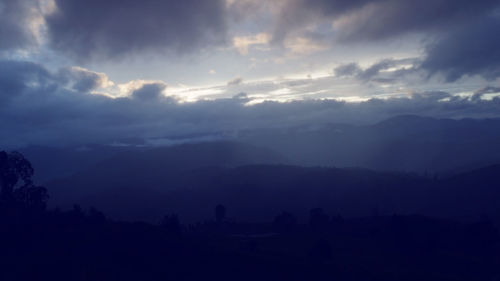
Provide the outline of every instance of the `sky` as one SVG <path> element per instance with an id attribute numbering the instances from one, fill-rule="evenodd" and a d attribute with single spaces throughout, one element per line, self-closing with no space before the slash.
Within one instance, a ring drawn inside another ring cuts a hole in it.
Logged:
<path id="1" fill-rule="evenodd" d="M 92 143 L 118 143 L 128 139 L 152 139 L 234 134 L 241 130 L 260 128 L 275 128 L 333 123 L 368 124 L 401 114 L 415 114 L 440 118 L 500 118 L 500 31 L 500 0 L 469 1 L 465 0 L 290 0 L 185 0 L 181 1 L 131 0 L 0 0 L 0 146 L 13 147 L 28 145 L 68 145 Z"/>

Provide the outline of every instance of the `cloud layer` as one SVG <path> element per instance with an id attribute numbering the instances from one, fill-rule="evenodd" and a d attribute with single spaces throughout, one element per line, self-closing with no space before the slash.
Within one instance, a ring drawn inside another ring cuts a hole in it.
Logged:
<path id="1" fill-rule="evenodd" d="M 466 75 L 470 76 L 477 75 L 491 80 L 500 77 L 499 68 L 499 40 L 497 35 L 500 24 L 500 3 L 495 0 L 475 1 L 459 0 L 418 1 L 406 0 L 358 0 L 352 1 L 332 0 L 288 0 L 282 9 L 274 30 L 274 42 L 280 42 L 285 41 L 287 37 L 316 32 L 312 25 L 331 21 L 334 30 L 328 34 L 333 42 L 344 44 L 367 43 L 375 43 L 394 38 L 400 38 L 406 35 L 417 35 L 424 39 L 424 54 L 425 60 L 421 69 L 428 71 L 430 75 L 441 73 L 448 82 L 453 82 Z"/>
<path id="2" fill-rule="evenodd" d="M 500 3 L 496 0 L 473 1 L 457 0 L 354 0 L 350 1 L 336 0 L 207 0 L 164 1 L 148 0 L 0 0 L 0 145 L 109 143 L 129 138 L 159 138 L 171 136 L 217 134 L 255 128 L 271 128 L 335 122 L 374 122 L 400 114 L 416 114 L 438 117 L 500 117 L 498 81 L 500 77 Z M 398 38 L 416 44 L 415 52 L 375 51 Z M 201 73 L 208 75 L 194 86 L 186 86 L 180 77 L 198 78 Z M 140 61 L 140 69 L 134 68 L 133 60 Z M 161 60 L 162 66 L 151 62 L 152 58 Z M 178 72 L 186 72 L 173 79 Z"/>
<path id="3" fill-rule="evenodd" d="M 53 145 L 119 142 L 124 139 L 148 139 L 187 135 L 191 136 L 226 133 L 233 133 L 246 129 L 287 127 L 312 124 L 320 124 L 341 122 L 370 123 L 401 114 L 417 114 L 426 116 L 460 118 L 467 117 L 500 117 L 500 97 L 487 100 L 479 98 L 462 98 L 443 92 L 430 92 L 410 95 L 401 98 L 373 99 L 364 102 L 350 103 L 334 100 L 320 100 L 314 99 L 286 102 L 263 102 L 248 106 L 252 99 L 242 93 L 234 97 L 185 103 L 176 98 L 168 95 L 168 87 L 162 83 L 146 83 L 130 92 L 127 97 L 113 98 L 104 95 L 88 93 L 88 90 L 101 81 L 103 77 L 95 76 L 72 76 L 72 82 L 61 78 L 61 72 L 51 73 L 42 66 L 32 63 L 9 61 L 0 61 L 0 84 L 2 88 L 0 103 L 1 146 L 17 146 L 27 144 L 46 144 Z M 485 88 L 476 94 L 481 95 L 494 92 L 495 88 Z M 95 83 L 89 83 L 89 77 L 95 77 Z M 72 85 L 86 85 L 81 87 Z"/>
<path id="4" fill-rule="evenodd" d="M 233 48 L 245 56 L 253 49 L 265 53 L 273 43 L 279 43 L 292 53 L 304 56 L 328 50 L 334 53 L 336 44 L 366 44 L 369 53 L 370 44 L 407 35 L 418 35 L 424 51 L 422 69 L 428 71 L 429 75 L 440 74 L 450 83 L 464 76 L 478 75 L 492 81 L 500 76 L 498 64 L 499 36 L 495 36 L 499 28 L 500 16 L 500 3 L 496 0 L 471 1 L 463 0 L 427 0 L 423 1 L 401 0 L 282 0 L 271 3 L 261 0 L 207 0 L 165 1 L 147 0 L 143 1 L 127 0 L 0 0 L 0 51 L 23 50 L 43 42 L 42 46 L 86 65 L 89 61 L 121 61 L 125 58 L 139 56 L 173 54 L 194 54 L 199 57 L 206 50 L 215 46 Z M 265 58 L 261 61 L 280 61 L 280 58 Z"/>

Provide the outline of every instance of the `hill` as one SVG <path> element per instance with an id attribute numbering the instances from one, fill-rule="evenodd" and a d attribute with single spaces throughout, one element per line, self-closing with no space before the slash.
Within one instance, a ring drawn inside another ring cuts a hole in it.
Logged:
<path id="1" fill-rule="evenodd" d="M 380 172 L 357 169 L 320 168 L 276 165 L 251 165 L 232 168 L 228 167 L 196 168 L 189 170 L 176 170 L 175 174 L 161 172 L 157 174 L 147 166 L 133 166 L 134 174 L 130 173 L 131 167 L 121 171 L 115 166 L 112 174 L 99 169 L 99 176 L 94 174 L 98 169 L 92 169 L 62 181 L 53 182 L 48 187 L 53 195 L 52 204 L 67 206 L 71 203 L 78 203 L 87 206 L 94 206 L 117 218 L 157 221 L 165 213 L 178 212 L 186 221 L 197 221 L 212 217 L 212 207 L 219 203 L 226 204 L 236 218 L 248 220 L 261 220 L 285 210 L 298 214 L 306 214 L 310 208 L 321 207 L 331 214 L 340 214 L 348 217 L 363 216 L 375 214 L 391 215 L 395 213 L 408 214 L 419 214 L 458 219 L 475 219 L 484 214 L 494 217 L 499 216 L 500 196 L 500 170 L 498 166 L 490 167 L 444 179 L 432 179 L 410 174 Z M 139 178 L 135 176 L 149 173 L 149 178 Z M 483 181 L 485 173 L 492 175 L 487 181 Z M 114 175 L 121 175 L 120 180 L 114 180 Z M 121 167 L 127 166 L 122 162 Z"/>
<path id="2" fill-rule="evenodd" d="M 489 165 L 500 163 L 500 119 L 463 119 L 459 120 L 434 118 L 406 115 L 394 117 L 376 124 L 359 126 L 346 124 L 332 124 L 323 126 L 303 127 L 275 130 L 258 130 L 243 132 L 240 136 L 241 141 L 268 148 L 287 156 L 294 164 L 302 166 L 359 167 L 383 171 L 397 171 L 447 175 L 454 174 Z"/>

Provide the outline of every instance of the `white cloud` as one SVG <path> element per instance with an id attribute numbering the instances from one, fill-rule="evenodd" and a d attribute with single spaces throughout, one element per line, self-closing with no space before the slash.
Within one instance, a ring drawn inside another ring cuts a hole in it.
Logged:
<path id="1" fill-rule="evenodd" d="M 292 37 L 286 39 L 284 43 L 285 48 L 286 48 L 292 52 L 292 54 L 303 55 L 309 55 L 321 51 L 327 50 L 330 46 L 306 37 Z"/>
<path id="2" fill-rule="evenodd" d="M 249 51 L 249 48 L 255 45 L 267 45 L 271 41 L 271 37 L 270 34 L 266 33 L 257 33 L 259 34 L 248 36 L 237 36 L 233 37 L 233 45 L 236 49 L 241 55 L 247 55 Z"/>

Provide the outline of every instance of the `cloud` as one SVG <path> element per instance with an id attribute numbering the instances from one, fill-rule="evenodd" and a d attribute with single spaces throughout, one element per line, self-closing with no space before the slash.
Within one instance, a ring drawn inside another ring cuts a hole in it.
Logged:
<path id="1" fill-rule="evenodd" d="M 139 100 L 146 101 L 156 100 L 160 99 L 163 95 L 164 90 L 167 88 L 167 85 L 163 83 L 157 83 L 159 82 L 155 83 L 145 84 L 143 86 L 138 89 L 134 90 L 132 93 L 132 97 Z"/>
<path id="2" fill-rule="evenodd" d="M 319 40 L 315 40 L 315 38 L 309 38 L 305 36 L 299 36 L 297 37 L 289 38 L 284 41 L 284 47 L 289 50 L 292 54 L 303 55 L 307 55 L 328 49 L 327 45 Z"/>
<path id="3" fill-rule="evenodd" d="M 339 39 L 344 41 L 371 40 L 379 40 L 414 32 L 424 32 L 440 30 L 444 30 L 458 24 L 470 23 L 491 11 L 492 8 L 498 7 L 498 1 L 494 0 L 477 1 L 457 0 L 424 1 L 398 0 L 383 0 L 381 1 L 366 1 L 357 9 L 334 19 L 334 27 L 339 33 Z"/>
<path id="4" fill-rule="evenodd" d="M 495 0 L 474 1 L 462 0 L 417 1 L 407 0 L 356 0 L 352 1 L 334 0 L 287 0 L 283 7 L 275 29 L 274 39 L 284 40 L 289 34 L 308 27 L 313 22 L 333 21 L 333 26 L 336 32 L 337 39 L 344 41 L 352 41 L 379 40 L 414 32 L 423 32 L 446 28 L 452 25 L 471 21 L 489 12 L 500 4 Z"/>
<path id="5" fill-rule="evenodd" d="M 0 51 L 13 50 L 28 47 L 37 44 L 37 36 L 33 21 L 39 16 L 37 4 L 37 0 L 0 0 Z"/>
<path id="6" fill-rule="evenodd" d="M 500 77 L 500 36 L 497 36 L 500 29 L 500 16 L 492 16 L 481 20 L 474 24 L 453 30 L 453 31 L 444 35 L 434 43 L 428 45 L 426 49 L 426 57 L 421 67 L 431 74 L 442 74 L 448 82 L 453 82 L 466 75 L 470 76 L 479 75 L 487 79 L 492 80 Z"/>
<path id="7" fill-rule="evenodd" d="M 223 43 L 226 35 L 225 4 L 224 0 L 190 0 L 180 1 L 170 0 L 166 1 L 146 0 L 142 1 L 130 0 L 55 0 L 57 7 L 54 12 L 46 16 L 46 20 L 50 42 L 52 47 L 82 61 L 95 58 L 120 59 L 125 56 L 148 52 L 167 52 L 184 53 L 194 51 L 206 47 Z"/>
<path id="8" fill-rule="evenodd" d="M 43 67 L 37 64 L 29 62 L 20 62 L 8 60 L 0 60 L 0 106 L 10 101 L 10 100 L 31 90 L 30 85 L 35 86 L 38 88 L 46 88 L 52 81 L 52 75 Z"/>
<path id="9" fill-rule="evenodd" d="M 326 20 L 350 10 L 363 4 L 364 0 L 345 1 L 339 0 L 330 1 L 326 0 L 313 0 L 309 1 L 305 0 L 288 0 L 284 1 L 281 1 L 281 7 L 279 11 L 277 19 L 273 28 L 273 41 L 276 43 L 280 43 L 286 40 L 290 34 L 295 34 L 307 28 L 312 23 L 317 23 Z"/>
<path id="10" fill-rule="evenodd" d="M 474 94 L 478 95 L 491 94 L 500 93 L 500 87 L 487 86 L 475 91 Z"/>
<path id="11" fill-rule="evenodd" d="M 375 81 L 392 82 L 396 79 L 408 74 L 414 73 L 419 67 L 418 59 L 414 58 L 398 59 L 390 58 L 386 58 L 375 63 L 364 69 L 363 69 L 356 63 L 350 63 L 337 66 L 334 70 L 335 77 L 354 77 L 362 81 Z"/>
<path id="12" fill-rule="evenodd" d="M 423 59 L 407 59 L 401 60 L 389 59 L 385 59 L 378 62 L 365 69 L 361 69 L 359 65 L 355 63 L 341 65 L 334 69 L 336 76 L 354 76 L 364 81 L 374 80 L 383 71 L 406 64 L 413 66 L 403 71 L 401 71 L 397 74 L 406 74 L 417 71 L 424 71 L 428 77 L 436 75 L 442 75 L 447 82 L 454 82 L 465 76 L 480 76 L 488 80 L 494 80 L 500 77 L 500 39 L 493 35 L 500 29 L 500 17 L 498 16 L 487 16 L 475 23 L 451 28 L 449 32 L 439 36 L 425 47 L 425 54 Z"/>
<path id="13" fill-rule="evenodd" d="M 248 100 L 248 95 L 246 93 L 240 92 L 242 93 L 239 93 L 233 96 L 233 99 L 246 100 Z"/>
<path id="14" fill-rule="evenodd" d="M 360 66 L 356 63 L 347 63 L 349 64 L 344 64 L 336 67 L 334 70 L 334 75 L 339 77 L 352 76 L 358 75 L 358 74 L 362 72 L 362 70 Z"/>
<path id="15" fill-rule="evenodd" d="M 274 28 L 273 42 L 283 44 L 288 40 L 307 34 L 319 33 L 330 38 L 332 44 L 373 43 L 409 35 L 422 39 L 425 59 L 420 70 L 426 70 L 430 76 L 437 74 L 443 75 L 448 82 L 453 82 L 464 76 L 472 76 L 477 75 L 492 81 L 500 76 L 499 58 L 500 40 L 496 34 L 500 27 L 500 3 L 496 0 L 475 1 L 461 0 L 418 1 L 406 0 L 357 0 L 353 1 L 331 0 L 286 0 L 282 6 L 280 14 Z M 370 70 L 364 70 L 361 75 L 372 76 Z M 325 28 L 325 24 L 330 24 L 332 29 Z M 350 69 L 338 69 L 339 73 Z M 373 67 L 373 73 L 378 73 L 377 69 Z"/>
<path id="16" fill-rule="evenodd" d="M 258 33 L 258 34 L 250 36 L 237 36 L 233 38 L 233 45 L 241 55 L 247 55 L 250 47 L 254 45 L 265 45 L 269 43 L 271 39 L 270 35 L 266 33 Z"/>
<path id="17" fill-rule="evenodd" d="M 243 78 L 239 77 L 237 77 L 233 79 L 226 84 L 229 86 L 234 86 L 239 85 L 243 83 Z"/>
<path id="18" fill-rule="evenodd" d="M 456 96 L 443 92 L 422 92 L 396 98 L 381 99 L 369 98 L 365 101 L 350 103 L 337 100 L 306 99 L 286 102 L 268 101 L 253 103 L 255 98 L 250 94 L 240 94 L 226 98 L 185 102 L 161 94 L 168 91 L 165 84 L 149 82 L 136 82 L 128 85 L 129 95 L 117 98 L 77 91 L 67 83 L 40 65 L 26 62 L 0 61 L 0 95 L 1 99 L 0 122 L 0 145 L 10 147 L 29 144 L 61 145 L 95 143 L 107 144 L 131 138 L 153 139 L 171 136 L 219 134 L 223 132 L 236 132 L 247 129 L 264 128 L 282 128 L 301 125 L 344 122 L 353 123 L 373 123 L 399 114 L 417 114 L 426 116 L 459 118 L 468 117 L 476 118 L 500 116 L 500 98 L 496 97 L 487 100 Z M 292 87 L 292 82 L 282 82 Z"/>
<path id="19" fill-rule="evenodd" d="M 77 91 L 82 92 L 89 92 L 96 89 L 103 88 L 114 85 L 108 78 L 106 74 L 102 73 L 94 72 L 84 68 L 80 67 L 70 67 L 72 68 L 63 69 L 60 74 L 62 79 L 66 81 L 71 84 L 71 88 Z"/>
<path id="20" fill-rule="evenodd" d="M 275 14 L 276 9 L 279 7 L 281 0 L 270 1 L 256 0 L 226 0 L 226 5 L 231 18 L 234 22 L 239 22 L 247 20 L 253 20 L 254 24 L 260 22 L 258 21 L 263 19 L 261 18 L 262 14 L 268 13 Z"/>
<path id="21" fill-rule="evenodd" d="M 494 97 L 500 95 L 500 87 L 486 86 L 475 91 L 471 99 L 476 101 L 482 99 L 487 96 L 489 95 Z"/>

